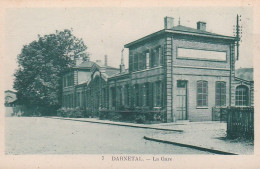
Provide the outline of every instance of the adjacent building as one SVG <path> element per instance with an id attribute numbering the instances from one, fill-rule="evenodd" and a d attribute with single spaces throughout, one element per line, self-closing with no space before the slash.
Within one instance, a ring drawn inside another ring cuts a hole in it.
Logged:
<path id="1" fill-rule="evenodd" d="M 17 99 L 17 93 L 11 90 L 6 90 L 5 93 L 5 106 L 7 107 L 11 107 L 15 104 L 14 103 Z"/>

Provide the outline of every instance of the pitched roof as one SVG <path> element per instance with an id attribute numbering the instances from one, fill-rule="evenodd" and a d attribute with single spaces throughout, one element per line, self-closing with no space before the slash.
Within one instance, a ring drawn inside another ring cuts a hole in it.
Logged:
<path id="1" fill-rule="evenodd" d="M 119 69 L 107 69 L 105 73 L 108 77 L 108 78 L 113 76 L 119 72 Z"/>
<path id="2" fill-rule="evenodd" d="M 116 73 L 113 77 L 115 77 L 128 74 L 129 72 L 128 68 L 127 70 L 126 68 L 124 72 L 120 72 Z"/>
<path id="3" fill-rule="evenodd" d="M 201 30 L 188 27 L 180 25 L 174 27 L 170 30 L 185 32 L 194 33 L 202 34 L 211 35 L 224 36 L 222 35 L 221 35 L 213 33 L 206 31 Z"/>
<path id="4" fill-rule="evenodd" d="M 248 81 L 254 81 L 253 70 L 254 72 L 253 68 L 240 68 L 235 71 L 235 76 L 238 78 Z"/>
<path id="5" fill-rule="evenodd" d="M 171 33 L 180 34 L 196 36 L 207 37 L 222 39 L 235 40 L 235 37 L 222 35 L 213 33 L 206 31 L 201 30 L 188 27 L 180 25 L 179 25 L 177 26 L 176 26 L 171 29 L 163 29 L 154 33 L 148 35 L 139 39 L 129 43 L 125 45 L 125 48 L 127 48 L 135 44 L 140 42 L 154 37 L 157 36 L 167 33 Z"/>
<path id="6" fill-rule="evenodd" d="M 80 64 L 74 67 L 77 68 L 91 68 L 94 63 L 95 62 L 89 61 L 85 61 Z"/>

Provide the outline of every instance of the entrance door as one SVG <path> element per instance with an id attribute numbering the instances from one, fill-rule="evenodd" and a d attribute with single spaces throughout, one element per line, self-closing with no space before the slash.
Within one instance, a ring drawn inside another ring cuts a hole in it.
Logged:
<path id="1" fill-rule="evenodd" d="M 187 120 L 187 81 L 179 80 L 177 82 L 177 106 L 176 104 L 177 108 L 177 120 Z"/>

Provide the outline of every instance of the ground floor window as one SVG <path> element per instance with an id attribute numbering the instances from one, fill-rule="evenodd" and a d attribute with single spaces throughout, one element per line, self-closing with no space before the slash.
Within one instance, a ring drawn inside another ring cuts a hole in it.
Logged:
<path id="1" fill-rule="evenodd" d="M 204 107 L 208 106 L 208 82 L 206 81 L 197 81 L 197 106 L 200 107 Z"/>
<path id="2" fill-rule="evenodd" d="M 111 95 L 112 107 L 115 107 L 116 105 L 116 91 L 115 87 L 111 87 Z"/>
<path id="3" fill-rule="evenodd" d="M 90 87 L 89 89 L 88 87 L 86 94 L 86 102 L 85 102 L 88 108 L 90 108 L 92 104 L 91 93 Z"/>
<path id="4" fill-rule="evenodd" d="M 101 107 L 104 108 L 105 107 L 106 99 L 106 88 L 102 88 L 101 99 L 102 97 L 101 102 Z"/>
<path id="5" fill-rule="evenodd" d="M 157 81 L 155 84 L 154 90 L 155 90 L 154 94 L 155 92 L 154 99 L 154 107 L 160 107 L 162 102 L 162 82 L 161 81 Z"/>
<path id="6" fill-rule="evenodd" d="M 124 90 L 124 103 L 125 105 L 129 105 L 129 85 L 125 85 Z"/>
<path id="7" fill-rule="evenodd" d="M 146 102 L 146 106 L 149 106 L 150 104 L 150 97 L 149 99 L 150 91 L 150 83 L 145 83 L 145 94 L 146 98 L 145 96 L 146 101 L 144 102 Z"/>
<path id="8" fill-rule="evenodd" d="M 140 97 L 139 94 L 140 94 L 139 90 L 139 86 L 140 85 L 136 84 L 134 86 L 134 97 L 135 95 L 134 100 L 134 105 L 136 106 L 140 106 L 139 97 Z"/>
<path id="9" fill-rule="evenodd" d="M 217 81 L 219 82 L 216 82 L 216 95 L 215 102 L 216 106 L 226 106 L 226 82 L 221 81 Z"/>
<path id="10" fill-rule="evenodd" d="M 248 87 L 244 85 L 241 85 L 237 87 L 236 90 L 236 100 L 235 105 L 238 106 L 247 106 L 249 105 L 249 101 L 247 100 L 249 100 L 248 93 L 249 95 L 248 88 Z"/>
<path id="11" fill-rule="evenodd" d="M 146 97 L 146 85 L 144 84 L 142 84 L 140 90 L 141 96 L 140 103 L 141 101 L 141 106 L 146 106 L 147 104 L 146 100 L 147 102 Z"/>
<path id="12" fill-rule="evenodd" d="M 81 107 L 85 107 L 84 103 L 85 97 L 85 92 L 83 91 L 82 90 L 81 95 L 80 99 L 81 97 L 80 101 L 80 105 Z"/>
<path id="13" fill-rule="evenodd" d="M 124 105 L 123 104 L 123 98 L 122 94 L 123 96 L 122 87 L 117 87 L 117 94 L 118 98 L 117 96 L 118 104 L 120 106 Z"/>
<path id="14" fill-rule="evenodd" d="M 76 107 L 80 107 L 80 92 L 77 92 L 76 101 Z"/>

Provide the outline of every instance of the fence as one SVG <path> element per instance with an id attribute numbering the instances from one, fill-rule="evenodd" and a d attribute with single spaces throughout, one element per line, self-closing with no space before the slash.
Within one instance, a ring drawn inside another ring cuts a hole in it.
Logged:
<path id="1" fill-rule="evenodd" d="M 249 139 L 253 139 L 254 137 L 254 108 L 252 107 L 229 107 L 227 108 L 222 108 L 221 110 L 221 114 L 226 114 L 227 116 L 227 137 L 232 138 L 236 138 L 241 137 Z"/>
<path id="2" fill-rule="evenodd" d="M 227 115 L 226 113 L 228 112 L 224 111 L 220 111 L 224 108 L 216 107 L 212 107 L 212 121 L 216 121 L 225 122 L 227 121 Z"/>

